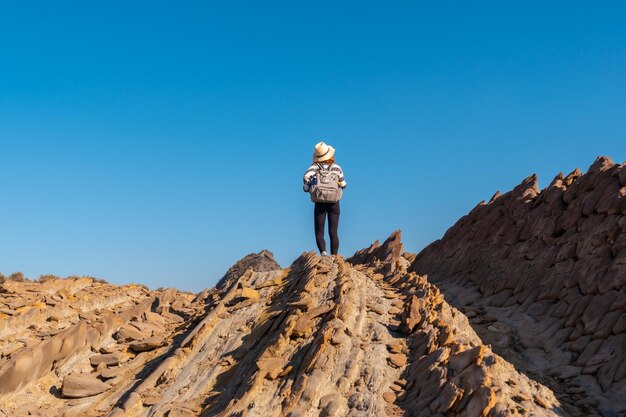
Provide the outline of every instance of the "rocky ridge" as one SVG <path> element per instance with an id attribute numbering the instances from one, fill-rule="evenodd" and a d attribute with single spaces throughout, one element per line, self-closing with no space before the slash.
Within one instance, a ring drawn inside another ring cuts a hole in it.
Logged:
<path id="1" fill-rule="evenodd" d="M 558 174 L 546 189 L 539 191 L 536 176 L 532 175 L 506 194 L 496 193 L 489 202 L 482 202 L 447 231 L 441 240 L 434 242 L 417 255 L 410 268 L 414 272 L 427 275 L 445 294 L 447 299 L 470 317 L 470 322 L 486 343 L 491 343 L 496 351 L 525 373 L 553 388 L 567 413 L 576 416 L 626 416 L 626 164 L 614 164 L 609 158 L 599 157 L 583 175 L 577 168 L 568 175 Z"/>
<path id="2" fill-rule="evenodd" d="M 601 416 L 614 417 L 625 415 L 625 292 L 626 168 L 600 157 L 585 174 L 558 175 L 548 188 L 539 192 L 535 175 L 507 194 L 497 193 L 489 203 L 482 203 L 418 255 L 405 252 L 399 231 L 346 259 L 304 253 L 287 268 L 281 268 L 268 250 L 246 256 L 230 268 L 215 287 L 193 294 L 167 289 L 152 291 L 141 285 L 114 286 L 88 277 L 29 281 L 18 276 L 0 281 L 0 416 L 260 416 L 264 417 L 361 416 Z"/>
<path id="3" fill-rule="evenodd" d="M 4 282 L 0 296 L 2 315 L 0 375 L 0 416 L 292 416 L 497 416 L 512 415 L 563 416 L 559 403 L 550 389 L 528 378 L 482 343 L 462 313 L 449 305 L 428 279 L 408 270 L 414 255 L 404 253 L 398 231 L 381 245 L 377 243 L 346 260 L 303 253 L 289 268 L 281 269 L 268 251 L 250 255 L 234 265 L 216 287 L 194 295 L 170 289 L 153 292 L 142 286 L 113 286 L 90 279 L 53 279 L 42 282 Z"/>

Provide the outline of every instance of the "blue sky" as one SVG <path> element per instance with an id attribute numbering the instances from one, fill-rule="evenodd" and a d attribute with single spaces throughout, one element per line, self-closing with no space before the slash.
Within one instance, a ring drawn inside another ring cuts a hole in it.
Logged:
<path id="1" fill-rule="evenodd" d="M 623 2 L 403 2 L 218 2 L 151 2 L 5 2 L 0 13 L 0 214 L 0 272 L 21 271 L 33 279 L 42 274 L 91 274 L 115 283 L 138 282 L 152 287 L 171 286 L 195 291 L 212 286 L 232 263 L 247 253 L 268 247 L 285 266 L 305 250 L 314 250 L 312 205 L 301 189 L 301 175 L 309 164 L 314 144 L 322 139 L 334 146 L 348 182 L 340 223 L 341 253 L 348 255 L 401 227 L 408 250 L 416 252 L 441 235 L 463 214 L 498 190 L 508 190 L 535 171 L 544 187 L 559 171 L 586 169 L 598 155 L 608 155 L 618 162 L 626 160 L 626 7 Z"/>

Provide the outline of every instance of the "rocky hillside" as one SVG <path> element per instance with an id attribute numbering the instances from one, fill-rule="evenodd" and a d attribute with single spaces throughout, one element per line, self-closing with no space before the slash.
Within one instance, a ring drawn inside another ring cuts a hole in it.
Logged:
<path id="1" fill-rule="evenodd" d="M 410 270 L 420 274 L 427 274 L 453 304 L 464 311 L 484 341 L 492 344 L 496 351 L 528 375 L 552 388 L 557 394 L 567 413 L 578 416 L 625 416 L 626 410 L 626 164 L 619 165 L 604 157 L 599 157 L 584 175 L 578 169 L 566 176 L 559 174 L 546 189 L 539 191 L 536 176 L 532 175 L 507 194 L 496 193 L 488 203 L 483 202 L 449 229 L 442 239 L 431 244 L 416 257 Z"/>
<path id="2" fill-rule="evenodd" d="M 168 416 L 269 417 L 358 416 L 473 417 L 532 416 L 623 416 L 626 411 L 625 373 L 626 299 L 624 289 L 626 254 L 624 189 L 626 169 L 600 158 L 585 175 L 559 176 L 541 193 L 533 176 L 511 191 L 479 206 L 419 255 L 404 252 L 400 232 L 393 233 L 382 245 L 378 242 L 346 259 L 305 253 L 283 270 L 268 251 L 248 255 L 233 266 L 215 287 L 194 295 L 170 289 L 152 291 L 139 285 L 115 286 L 91 278 L 45 279 L 38 282 L 8 279 L 0 284 L 0 416 Z"/>
<path id="3" fill-rule="evenodd" d="M 408 270 L 412 256 L 403 253 L 398 232 L 382 245 L 375 244 L 347 261 L 305 253 L 288 268 L 282 270 L 267 251 L 246 257 L 232 267 L 216 287 L 195 295 L 172 290 L 152 291 L 140 286 L 115 287 L 89 278 L 24 282 L 5 281 L 0 294 L 0 352 L 0 415 L 5 416 L 303 416 L 495 416 L 512 415 L 563 416 L 558 400 L 551 390 L 519 372 L 480 340 L 463 314 L 446 303 L 440 291 L 424 277 Z"/>

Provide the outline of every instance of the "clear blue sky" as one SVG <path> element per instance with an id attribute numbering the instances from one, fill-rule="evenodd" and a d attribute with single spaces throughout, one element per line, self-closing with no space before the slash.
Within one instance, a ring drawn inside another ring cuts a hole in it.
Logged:
<path id="1" fill-rule="evenodd" d="M 556 173 L 579 167 L 584 170 L 602 153 L 619 162 L 626 160 L 626 7 L 623 2 L 446 2 L 424 1 L 368 2 L 5 2 L 0 13 L 0 271 L 6 274 L 18 270 L 35 279 L 39 274 L 90 274 L 117 283 L 135 282 L 193 290 L 211 286 L 236 259 L 268 247 L 285 266 L 305 250 L 313 250 L 312 205 L 301 189 L 301 175 L 309 164 L 314 144 L 323 139 L 334 146 L 348 182 L 340 220 L 341 253 L 348 255 L 401 227 L 408 250 L 419 251 L 479 202 L 499 190 L 507 190 L 535 171 L 545 187 Z"/>

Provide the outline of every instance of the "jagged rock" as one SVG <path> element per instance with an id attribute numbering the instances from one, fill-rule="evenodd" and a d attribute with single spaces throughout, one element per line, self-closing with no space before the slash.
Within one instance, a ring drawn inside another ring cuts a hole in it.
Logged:
<path id="1" fill-rule="evenodd" d="M 279 375 L 283 372 L 283 361 L 281 358 L 277 358 L 267 358 L 259 360 L 256 364 L 260 371 L 265 373 L 265 377 L 268 379 L 273 380 L 277 379 Z"/>
<path id="2" fill-rule="evenodd" d="M 407 305 L 402 321 L 401 330 L 408 334 L 412 332 L 416 325 L 419 324 L 422 319 L 420 311 L 420 301 L 414 294 L 410 301 Z"/>
<path id="3" fill-rule="evenodd" d="M 616 165 L 608 157 L 599 157 L 583 175 L 578 168 L 565 177 L 558 174 L 546 189 L 539 191 L 536 176 L 531 175 L 511 191 L 494 196 L 489 203 L 481 203 L 449 229 L 441 239 L 432 243 L 415 257 L 408 271 L 428 276 L 458 308 L 489 311 L 496 322 L 488 323 L 480 314 L 471 319 L 481 336 L 492 343 L 505 358 L 510 358 L 527 373 L 537 375 L 550 373 L 552 367 L 567 369 L 562 383 L 550 385 L 561 397 L 565 411 L 578 416 L 580 406 L 565 392 L 577 383 L 571 378 L 582 372 L 591 382 L 582 387 L 584 394 L 597 403 L 597 411 L 607 415 L 617 415 L 625 410 L 621 405 L 618 386 L 626 383 L 626 374 L 617 374 L 617 364 L 626 362 L 624 348 L 617 348 L 616 339 L 626 337 L 626 326 L 622 317 L 626 307 L 626 214 L 625 164 Z M 458 363 L 464 356 L 452 355 L 451 362 L 461 368 L 474 360 Z M 605 343 L 615 347 L 604 349 Z M 606 353 L 614 350 L 614 358 Z"/>
<path id="4" fill-rule="evenodd" d="M 112 388 L 110 384 L 105 383 L 93 376 L 82 374 L 76 374 L 74 375 L 69 375 L 64 377 L 61 391 L 63 396 L 67 398 L 80 398 L 100 394 Z"/>
<path id="5" fill-rule="evenodd" d="M 52 280 L 45 283 L 8 282 L 10 293 L 0 293 L 0 306 L 19 305 L 16 315 L 0 319 L 0 400 L 9 415 L 19 415 L 20 404 L 34 402 L 54 415 L 75 416 L 192 416 L 273 415 L 280 416 L 407 415 L 468 415 L 521 408 L 530 415 L 556 417 L 559 403 L 549 389 L 525 376 L 486 346 L 460 311 L 452 308 L 428 278 L 406 269 L 415 255 L 403 253 L 398 231 L 373 251 L 362 252 L 368 262 L 355 264 L 338 257 L 322 258 L 311 252 L 302 254 L 292 265 L 282 271 L 266 251 L 239 261 L 216 287 L 194 295 L 170 289 L 152 291 L 142 286 L 118 287 L 88 279 Z M 588 378 L 583 369 L 602 375 L 596 389 L 601 391 L 617 376 L 626 372 L 616 361 L 620 356 L 622 339 L 596 339 L 595 331 L 579 349 L 584 362 L 573 378 Z M 56 395 L 51 386 L 60 386 L 81 372 L 100 390 L 96 397 L 73 400 Z M 534 198 L 532 178 L 518 193 L 522 201 Z M 478 308 L 477 316 L 499 331 L 505 328 Z M 617 323 L 620 304 L 612 303 L 606 316 Z M 28 320 L 19 318 L 28 310 Z M 53 314 L 60 320 L 47 320 Z M 49 297 L 55 305 L 44 303 Z"/>
<path id="6" fill-rule="evenodd" d="M 261 272 L 272 271 L 281 269 L 280 265 L 274 260 L 273 254 L 270 251 L 264 250 L 262 252 L 250 254 L 240 260 L 231 267 L 215 286 L 218 288 L 223 288 L 227 286 L 229 282 L 237 279 L 243 275 L 246 270 L 251 269 L 256 272 Z"/>
<path id="7" fill-rule="evenodd" d="M 454 370 L 457 374 L 461 372 L 471 365 L 479 363 L 483 358 L 485 354 L 485 347 L 482 345 L 481 345 L 462 351 L 450 357 L 449 362 L 449 367 Z"/>
<path id="8" fill-rule="evenodd" d="M 483 417 L 487 416 L 496 403 L 496 399 L 495 394 L 491 388 L 482 386 L 471 394 L 470 399 L 463 411 L 463 415 L 469 417 Z"/>
<path id="9" fill-rule="evenodd" d="M 353 264 L 371 264 L 376 262 L 391 263 L 400 259 L 403 252 L 403 245 L 401 241 L 401 231 L 397 230 L 390 235 L 389 237 L 381 246 L 378 240 L 368 248 L 357 252 L 350 258 L 347 260 Z"/>
<path id="10" fill-rule="evenodd" d="M 301 338 L 309 336 L 313 331 L 315 324 L 312 318 L 308 315 L 304 315 L 297 320 L 295 326 L 292 331 L 291 335 L 297 338 Z"/>

